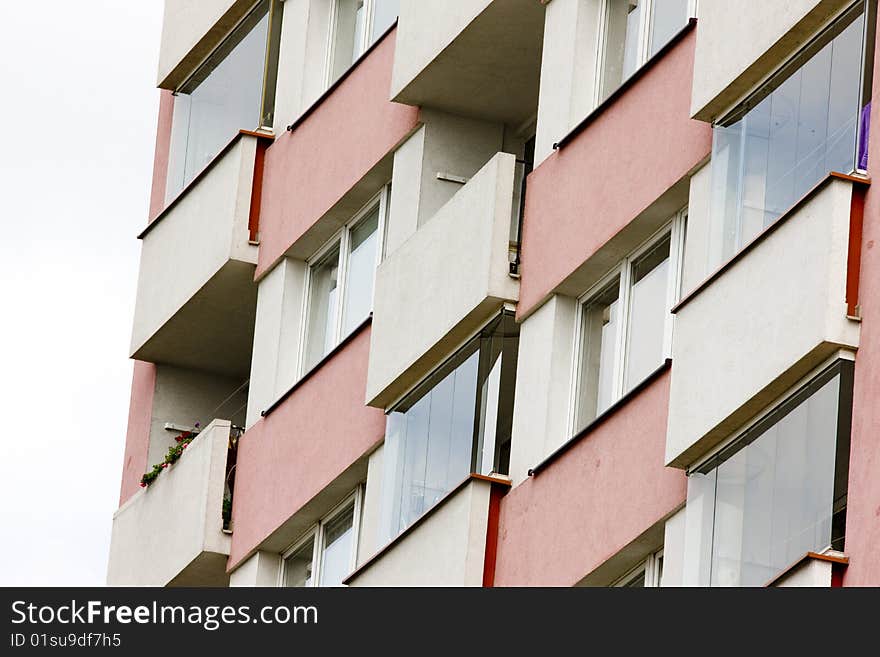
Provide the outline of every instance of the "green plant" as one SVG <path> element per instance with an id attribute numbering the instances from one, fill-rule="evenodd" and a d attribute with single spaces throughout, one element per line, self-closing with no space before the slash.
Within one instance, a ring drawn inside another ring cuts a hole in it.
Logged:
<path id="1" fill-rule="evenodd" d="M 195 431 L 186 431 L 175 437 L 175 444 L 170 447 L 161 463 L 154 464 L 152 470 L 143 475 L 140 484 L 141 487 L 146 487 L 153 483 L 162 471 L 176 462 L 181 456 L 187 447 L 197 435 L 197 431 L 200 425 L 196 422 L 195 427 Z"/>
<path id="2" fill-rule="evenodd" d="M 232 513 L 232 499 L 230 495 L 226 495 L 223 500 L 222 509 L 223 529 L 229 529 L 231 521 Z"/>

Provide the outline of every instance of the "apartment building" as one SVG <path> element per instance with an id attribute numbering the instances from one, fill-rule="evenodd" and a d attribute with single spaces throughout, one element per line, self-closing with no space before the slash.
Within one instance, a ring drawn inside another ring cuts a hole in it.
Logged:
<path id="1" fill-rule="evenodd" d="M 880 259 L 880 196 L 874 196 L 869 172 L 880 159 L 880 138 L 871 138 L 877 0 L 447 0 L 166 0 L 158 76 L 160 103 L 150 215 L 140 234 L 142 249 L 131 349 L 134 371 L 119 510 L 114 514 L 109 584 L 212 586 L 847 586 L 880 584 L 880 477 Z"/>

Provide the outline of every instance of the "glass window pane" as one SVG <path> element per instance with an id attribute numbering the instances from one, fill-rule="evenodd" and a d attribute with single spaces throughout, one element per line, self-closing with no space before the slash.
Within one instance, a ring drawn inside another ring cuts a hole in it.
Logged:
<path id="1" fill-rule="evenodd" d="M 268 3 L 263 3 L 217 51 L 176 96 L 172 133 L 171 158 L 165 199 L 170 200 L 204 168 L 241 129 L 253 130 L 259 127 L 263 85 L 265 56 L 269 25 Z"/>
<path id="2" fill-rule="evenodd" d="M 354 509 L 352 505 L 335 517 L 323 527 L 323 543 L 320 586 L 328 587 L 341 585 L 344 578 L 351 570 L 352 555 L 354 546 L 354 536 L 353 521 Z"/>
<path id="3" fill-rule="evenodd" d="M 337 307 L 339 256 L 339 249 L 338 245 L 310 268 L 310 292 L 308 316 L 308 333 L 306 355 L 306 370 L 314 366 L 335 346 L 336 340 L 335 332 Z"/>
<path id="4" fill-rule="evenodd" d="M 314 538 L 310 538 L 302 547 L 284 561 L 284 582 L 286 587 L 307 587 L 313 585 L 312 578 L 313 565 L 312 563 L 314 547 Z"/>
<path id="5" fill-rule="evenodd" d="M 400 4 L 400 0 L 375 0 L 374 5 L 374 12 L 373 23 L 370 42 L 375 42 L 394 22 L 398 18 Z"/>
<path id="6" fill-rule="evenodd" d="M 649 51 L 649 56 L 653 56 L 677 33 L 688 23 L 688 0 L 654 0 L 651 19 L 651 45 Z"/>
<path id="7" fill-rule="evenodd" d="M 642 2 L 638 0 L 609 0 L 606 22 L 605 45 L 603 57 L 603 67 L 601 100 L 607 98 L 625 80 L 635 71 L 638 65 L 639 34 Z"/>
<path id="8" fill-rule="evenodd" d="M 497 427 L 505 426 L 496 419 L 502 415 L 512 416 L 513 396 L 505 394 L 503 382 L 498 384 L 494 393 L 485 392 L 497 367 L 510 367 L 518 343 L 507 333 L 519 330 L 513 319 L 505 317 L 502 321 L 495 322 L 399 404 L 388 416 L 384 454 L 385 466 L 382 524 L 385 539 L 390 540 L 431 508 L 472 472 L 475 452 L 475 433 L 477 425 Z M 493 344 L 502 351 L 493 359 L 489 345 Z M 494 396 L 495 401 L 482 406 L 481 399 Z M 495 449 L 488 460 L 494 466 Z M 482 415 L 476 415 L 479 406 Z"/>
<path id="9" fill-rule="evenodd" d="M 577 422 L 579 427 L 583 427 L 609 407 L 613 401 L 613 376 L 616 334 L 619 321 L 619 277 L 615 277 L 613 281 L 583 306 L 580 370 L 580 377 L 577 408 L 578 412 Z"/>
<path id="10" fill-rule="evenodd" d="M 343 336 L 347 335 L 367 318 L 372 309 L 373 286 L 376 263 L 376 252 L 378 243 L 379 207 L 377 207 L 350 231 L 350 250 L 346 278 L 345 304 L 343 318 Z"/>
<path id="11" fill-rule="evenodd" d="M 630 313 L 624 384 L 624 390 L 629 391 L 663 363 L 664 349 L 664 333 L 666 318 L 668 313 L 667 302 L 669 270 L 670 236 L 667 236 L 632 264 Z"/>
<path id="12" fill-rule="evenodd" d="M 809 551 L 821 551 L 830 545 L 831 539 L 840 376 L 837 376 L 792 410 L 778 422 L 718 466 L 712 530 L 711 585 L 716 586 L 761 586 Z M 688 507 L 693 491 L 689 488 Z"/>
<path id="13" fill-rule="evenodd" d="M 622 586 L 629 588 L 644 588 L 646 585 L 646 572 L 643 568 L 639 573 L 630 579 L 625 582 Z"/>
<path id="14" fill-rule="evenodd" d="M 773 90 L 741 119 L 730 126 L 715 126 L 712 165 L 712 211 L 713 223 L 708 269 L 713 269 L 732 256 L 786 211 L 830 171 L 850 172 L 855 168 L 856 140 L 860 115 L 863 16 L 847 16 L 848 24 L 839 26 L 839 34 L 813 54 L 807 53 L 801 66 Z"/>

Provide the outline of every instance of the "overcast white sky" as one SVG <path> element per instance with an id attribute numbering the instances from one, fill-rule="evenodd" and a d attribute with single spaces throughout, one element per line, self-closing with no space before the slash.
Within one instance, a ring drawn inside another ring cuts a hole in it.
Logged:
<path id="1" fill-rule="evenodd" d="M 0 0 L 0 226 L 0 309 L 0 418 L 4 419 L 0 468 L 0 585 L 104 585 L 112 514 L 117 507 L 132 369 L 128 351 L 140 246 L 135 236 L 146 222 L 158 103 L 155 85 L 163 0 L 43 0 L 39 3 Z"/>

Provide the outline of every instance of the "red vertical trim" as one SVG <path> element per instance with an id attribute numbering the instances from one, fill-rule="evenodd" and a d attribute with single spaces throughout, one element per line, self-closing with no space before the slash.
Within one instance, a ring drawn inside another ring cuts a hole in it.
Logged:
<path id="1" fill-rule="evenodd" d="M 489 504 L 483 575 L 483 587 L 494 587 L 497 556 L 498 537 L 501 499 L 508 487 L 491 484 Z"/>
<path id="2" fill-rule="evenodd" d="M 843 576 L 846 569 L 846 564 L 832 563 L 831 580 L 831 588 L 838 588 L 843 586 Z"/>
<path id="3" fill-rule="evenodd" d="M 847 266 L 846 293 L 847 315 L 855 318 L 860 316 L 859 299 L 859 289 L 863 224 L 866 190 L 866 186 L 861 184 L 854 184 L 852 189 Z"/>
<path id="4" fill-rule="evenodd" d="M 270 143 L 263 139 L 257 139 L 252 189 L 249 220 L 248 226 L 249 230 L 249 240 L 252 242 L 257 242 L 259 238 L 259 227 L 263 181 L 263 176 L 266 151 Z"/>
<path id="5" fill-rule="evenodd" d="M 172 91 L 162 90 L 160 99 L 152 182 L 149 213 L 149 220 L 153 220 L 164 209 L 170 151 L 171 133 L 173 114 L 174 97 Z"/>

